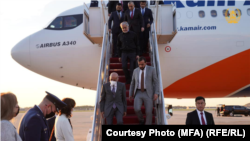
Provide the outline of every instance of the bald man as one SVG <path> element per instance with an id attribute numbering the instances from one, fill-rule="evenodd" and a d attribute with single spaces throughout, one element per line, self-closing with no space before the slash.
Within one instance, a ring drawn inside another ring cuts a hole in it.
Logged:
<path id="1" fill-rule="evenodd" d="M 106 122 L 108 125 L 112 125 L 113 123 L 113 117 L 116 116 L 117 122 L 117 124 L 123 125 L 123 116 L 126 116 L 127 107 L 126 94 L 126 88 L 124 83 L 118 82 L 119 77 L 117 73 L 111 73 L 110 76 L 110 82 L 107 83 L 103 85 L 103 89 L 102 90 L 100 103 L 101 111 L 102 118 L 106 118 Z"/>

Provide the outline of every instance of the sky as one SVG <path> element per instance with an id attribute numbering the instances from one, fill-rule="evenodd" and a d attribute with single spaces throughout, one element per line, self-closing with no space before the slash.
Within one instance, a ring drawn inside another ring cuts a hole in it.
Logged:
<path id="1" fill-rule="evenodd" d="M 59 14 L 64 11 L 83 4 L 83 2 L 88 3 L 86 0 L 0 0 L 0 73 L 0 92 L 13 92 L 17 97 L 20 108 L 31 107 L 37 104 L 39 104 L 46 94 L 45 91 L 48 91 L 62 99 L 66 97 L 73 98 L 76 102 L 76 106 L 89 105 L 95 105 L 96 95 L 96 91 L 92 90 L 88 90 L 62 83 L 42 76 L 23 67 L 13 60 L 10 53 L 12 48 L 21 40 L 27 36 L 45 27 Z M 206 106 L 215 106 L 218 104 L 230 104 L 243 105 L 250 102 L 250 98 L 206 98 Z M 180 105 L 181 106 L 195 106 L 195 99 L 175 99 L 165 98 L 165 104 L 171 104 L 174 106 Z"/>

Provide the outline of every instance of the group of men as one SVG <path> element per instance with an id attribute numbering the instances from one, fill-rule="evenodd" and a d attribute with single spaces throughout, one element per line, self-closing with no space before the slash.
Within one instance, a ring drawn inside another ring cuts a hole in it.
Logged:
<path id="1" fill-rule="evenodd" d="M 146 1 L 140 1 L 142 2 L 134 1 L 136 2 L 130 1 L 131 2 L 125 1 L 121 1 L 121 3 L 118 1 L 110 1 L 108 5 L 109 18 L 108 22 L 109 32 L 112 32 L 113 44 L 113 57 L 119 57 L 119 61 L 121 61 L 123 70 L 125 74 L 126 80 L 126 84 L 130 84 L 132 76 L 132 74 L 136 64 L 136 59 L 138 59 L 140 55 L 147 52 L 147 47 L 149 36 L 150 27 L 153 21 L 152 11 L 146 7 Z M 128 71 L 127 66 L 127 59 L 131 60 L 130 61 L 130 72 Z M 113 21 L 113 27 L 110 26 Z"/>
<path id="2" fill-rule="evenodd" d="M 134 97 L 134 109 L 140 123 L 140 125 L 147 124 L 149 125 L 152 124 L 152 118 L 153 102 L 158 98 L 159 92 L 159 84 L 158 79 L 155 68 L 150 66 L 146 66 L 146 60 L 144 57 L 140 57 L 138 60 L 139 67 L 134 70 L 132 79 L 129 92 L 129 99 L 130 103 Z M 126 87 L 124 83 L 118 82 L 119 78 L 118 73 L 110 73 L 110 82 L 104 84 L 101 95 L 100 106 L 103 119 L 105 116 L 107 124 L 113 124 L 113 117 L 116 116 L 117 124 L 123 124 L 123 116 L 126 116 L 127 107 L 126 94 Z M 146 116 L 146 121 L 145 123 L 141 109 L 142 103 L 144 103 Z"/>

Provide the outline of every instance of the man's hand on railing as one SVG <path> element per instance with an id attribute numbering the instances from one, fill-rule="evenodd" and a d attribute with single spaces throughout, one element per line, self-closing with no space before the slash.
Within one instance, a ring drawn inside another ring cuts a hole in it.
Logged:
<path id="1" fill-rule="evenodd" d="M 154 101 L 157 100 L 158 96 L 158 94 L 154 94 L 154 100 L 153 98 Z"/>
<path id="2" fill-rule="evenodd" d="M 121 62 L 121 57 L 119 57 L 119 62 Z"/>
<path id="3" fill-rule="evenodd" d="M 126 116 L 126 112 L 124 112 L 123 116 Z"/>
<path id="4" fill-rule="evenodd" d="M 131 96 L 129 96 L 129 101 L 132 102 L 133 97 Z"/>
<path id="5" fill-rule="evenodd" d="M 101 115 L 103 119 L 104 117 L 104 112 L 101 112 Z"/>

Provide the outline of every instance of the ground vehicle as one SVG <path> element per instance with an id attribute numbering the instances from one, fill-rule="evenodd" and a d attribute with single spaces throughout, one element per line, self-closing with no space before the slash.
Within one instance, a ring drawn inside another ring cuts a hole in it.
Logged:
<path id="1" fill-rule="evenodd" d="M 241 114 L 246 116 L 250 115 L 250 109 L 245 108 L 247 107 L 236 105 L 222 105 L 221 109 L 222 109 L 220 113 L 222 114 L 220 115 L 227 116 L 227 115 L 234 116 L 236 114 Z"/>

